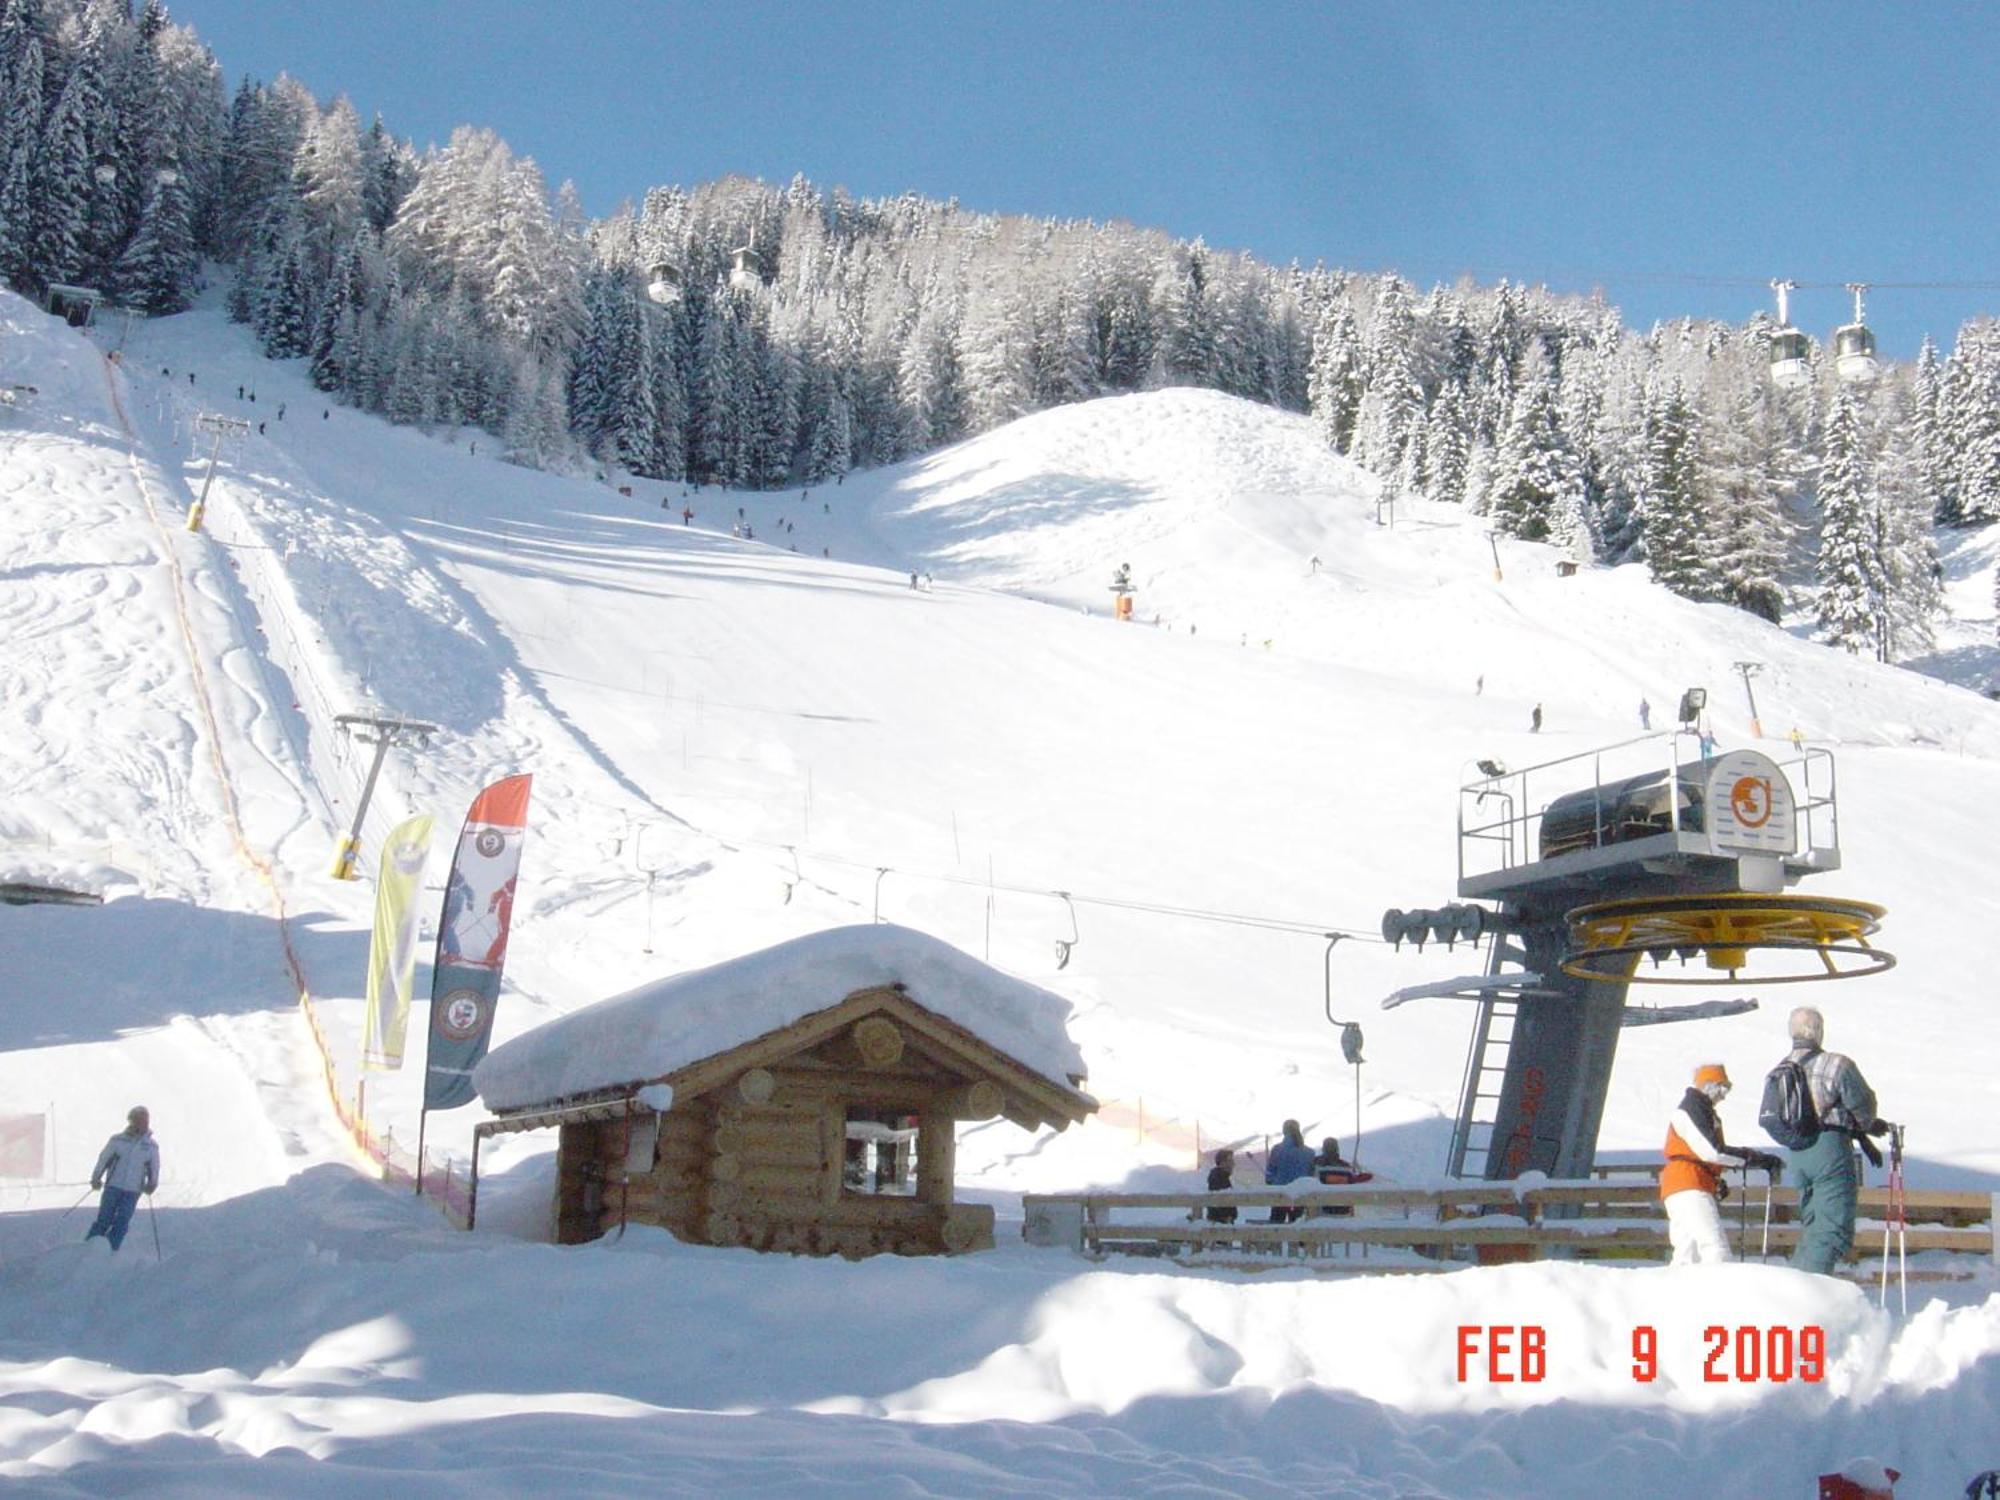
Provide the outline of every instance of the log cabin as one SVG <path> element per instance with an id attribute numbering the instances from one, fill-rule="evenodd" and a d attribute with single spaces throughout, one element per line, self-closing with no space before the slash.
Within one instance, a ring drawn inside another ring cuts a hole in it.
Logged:
<path id="1" fill-rule="evenodd" d="M 475 1082 L 492 1115 L 475 1136 L 545 1128 L 558 1130 L 554 1239 L 582 1243 L 635 1223 L 659 1225 L 691 1243 L 824 1255 L 959 1253 L 992 1246 L 992 1207 L 954 1201 L 954 1165 L 957 1125 L 1003 1117 L 1025 1129 L 1065 1129 L 1097 1108 L 1084 1091 L 1083 1059 L 1066 1032 L 1070 1003 L 914 930 L 875 924 L 835 929 L 645 986 L 572 1013 L 498 1047 L 476 1070 Z"/>

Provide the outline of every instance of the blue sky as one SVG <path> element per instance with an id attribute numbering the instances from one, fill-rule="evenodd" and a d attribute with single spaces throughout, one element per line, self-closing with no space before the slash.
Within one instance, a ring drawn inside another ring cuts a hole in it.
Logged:
<path id="1" fill-rule="evenodd" d="M 1847 316 L 1846 280 L 1927 284 L 1871 294 L 1868 313 L 1886 352 L 1909 357 L 1927 330 L 1946 345 L 1963 320 L 2000 307 L 1997 9 L 1978 5 L 1533 3 L 1041 3 L 541 3 L 537 0 L 169 0 L 214 48 L 230 80 L 290 71 L 326 98 L 340 91 L 420 145 L 445 138 L 455 123 L 488 124 L 601 213 L 653 185 L 741 173 L 781 183 L 796 172 L 863 196 L 913 191 L 999 212 L 1125 219 L 1274 260 L 1398 270 L 1424 286 L 1465 273 L 1603 293 L 1636 325 L 1687 313 L 1738 319 L 1769 303 L 1769 276 L 1799 280 L 1793 320 L 1821 337 Z"/>

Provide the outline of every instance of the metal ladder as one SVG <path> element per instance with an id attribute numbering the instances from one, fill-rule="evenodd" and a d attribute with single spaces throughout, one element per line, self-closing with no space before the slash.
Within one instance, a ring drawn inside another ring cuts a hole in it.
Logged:
<path id="1" fill-rule="evenodd" d="M 1521 997 L 1490 991 L 1480 995 L 1447 1163 L 1448 1175 L 1454 1178 L 1484 1178 L 1487 1174 L 1496 1119 Z M 1509 962 L 1525 970 L 1525 951 L 1499 937 L 1494 943 L 1487 973 L 1498 975 Z"/>

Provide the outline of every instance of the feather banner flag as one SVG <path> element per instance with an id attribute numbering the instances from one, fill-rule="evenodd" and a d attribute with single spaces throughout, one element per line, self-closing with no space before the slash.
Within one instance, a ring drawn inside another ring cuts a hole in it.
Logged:
<path id="1" fill-rule="evenodd" d="M 475 797 L 460 837 L 445 894 L 434 963 L 428 1053 L 423 1104 L 425 1110 L 457 1108 L 476 1097 L 470 1073 L 486 1053 L 500 990 L 532 779 L 526 773 L 495 782 Z"/>
<path id="2" fill-rule="evenodd" d="M 433 819 L 428 814 L 412 817 L 393 829 L 385 845 L 380 864 L 368 973 L 361 1064 L 367 1069 L 394 1070 L 402 1066 L 416 958 L 417 901 L 432 834 Z"/>

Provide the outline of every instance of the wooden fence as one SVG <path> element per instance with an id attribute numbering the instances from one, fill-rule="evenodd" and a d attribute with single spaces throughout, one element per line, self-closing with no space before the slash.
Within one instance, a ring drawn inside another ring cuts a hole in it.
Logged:
<path id="1" fill-rule="evenodd" d="M 1439 1189 L 1379 1185 L 1311 1186 L 1204 1193 L 1094 1193 L 1025 1196 L 1023 1234 L 1031 1243 L 1064 1247 L 1098 1257 L 1110 1253 L 1305 1258 L 1369 1256 L 1375 1250 L 1404 1261 L 1491 1263 L 1546 1258 L 1665 1260 L 1670 1252 L 1666 1223 L 1653 1182 L 1539 1181 L 1532 1186 L 1480 1182 Z M 1905 1196 L 1908 1227 L 1900 1237 L 1907 1252 L 1944 1251 L 2000 1258 L 1993 1227 L 2000 1214 L 2000 1193 L 1912 1189 Z M 1724 1229 L 1740 1253 L 1751 1258 L 1763 1253 L 1767 1194 L 1770 1208 L 1769 1254 L 1788 1255 L 1800 1237 L 1797 1190 L 1754 1185 L 1736 1191 L 1723 1207 Z M 1854 1255 L 1876 1256 L 1899 1238 L 1880 1222 L 1889 1210 L 1886 1188 L 1861 1189 Z M 1208 1209 L 1235 1206 L 1238 1223 L 1212 1223 Z M 1301 1208 L 1304 1217 L 1271 1223 L 1265 1210 Z"/>

